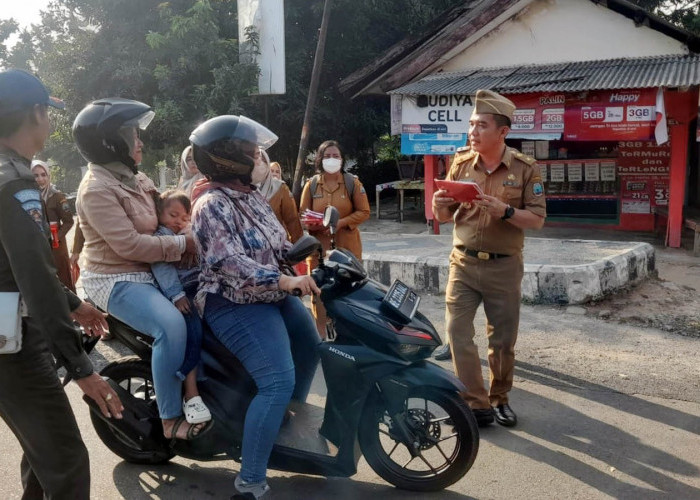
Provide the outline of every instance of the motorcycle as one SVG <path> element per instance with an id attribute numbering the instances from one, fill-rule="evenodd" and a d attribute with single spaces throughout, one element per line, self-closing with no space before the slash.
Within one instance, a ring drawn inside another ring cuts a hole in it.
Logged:
<path id="1" fill-rule="evenodd" d="M 318 344 L 320 362 L 327 389 L 324 406 L 293 401 L 289 408 L 293 417 L 281 427 L 267 467 L 272 469 L 311 475 L 345 477 L 355 475 L 361 454 L 378 475 L 398 488 L 416 491 L 439 491 L 463 478 L 474 462 L 480 445 L 476 420 L 458 393 L 466 389 L 453 374 L 426 360 L 441 342 L 431 322 L 416 309 L 420 300 L 416 293 L 398 281 L 389 288 L 369 278 L 359 261 L 348 250 L 332 249 L 324 260 L 318 239 L 305 235 L 288 251 L 287 260 L 292 264 L 318 253 L 319 265 L 311 274 L 322 292 L 321 298 L 331 321 L 333 340 Z M 95 403 L 87 396 L 92 424 L 101 440 L 112 452 L 131 463 L 163 464 L 176 455 L 198 460 L 220 460 L 229 457 L 240 462 L 244 420 L 248 406 L 256 391 L 255 383 L 232 353 L 205 327 L 201 360 L 207 379 L 199 383 L 199 391 L 213 415 L 214 427 L 202 437 L 173 444 L 163 436 L 151 370 L 152 339 L 109 316 L 108 321 L 112 335 L 135 353 L 109 364 L 100 372 L 117 392 L 125 408 L 121 421 L 104 417 Z M 333 206 L 324 212 L 324 224 L 334 237 L 339 214 Z"/>

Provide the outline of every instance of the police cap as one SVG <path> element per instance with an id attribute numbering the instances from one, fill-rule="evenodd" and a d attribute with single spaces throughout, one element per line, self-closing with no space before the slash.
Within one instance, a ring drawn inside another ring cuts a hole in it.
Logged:
<path id="1" fill-rule="evenodd" d="M 25 71 L 17 69 L 9 69 L 0 72 L 0 116 L 6 115 L 30 108 L 37 104 L 47 105 L 60 109 L 65 109 L 65 103 L 59 99 L 50 96 L 47 89 L 39 79 Z"/>

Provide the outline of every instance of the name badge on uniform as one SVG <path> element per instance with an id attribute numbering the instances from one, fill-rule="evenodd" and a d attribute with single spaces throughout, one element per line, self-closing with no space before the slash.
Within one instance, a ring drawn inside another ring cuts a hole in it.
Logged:
<path id="1" fill-rule="evenodd" d="M 506 180 L 503 182 L 503 186 L 510 187 L 518 187 L 519 185 L 520 184 L 516 181 L 512 180 Z"/>
<path id="2" fill-rule="evenodd" d="M 322 198 L 325 196 L 322 194 L 314 194 L 313 197 L 315 199 Z"/>

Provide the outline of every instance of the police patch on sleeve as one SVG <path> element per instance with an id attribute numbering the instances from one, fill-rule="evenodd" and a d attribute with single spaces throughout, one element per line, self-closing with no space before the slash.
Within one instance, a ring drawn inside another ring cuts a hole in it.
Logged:
<path id="1" fill-rule="evenodd" d="M 22 207 L 37 224 L 42 232 L 45 232 L 44 223 L 44 218 L 39 189 L 25 189 L 15 193 L 14 197 L 18 200 Z"/>
<path id="2" fill-rule="evenodd" d="M 533 193 L 535 196 L 539 196 L 543 195 L 544 191 L 543 184 L 539 182 L 537 182 L 533 184 Z"/>
<path id="3" fill-rule="evenodd" d="M 361 187 L 360 192 L 362 194 L 366 194 L 366 192 L 364 187 L 365 186 Z"/>

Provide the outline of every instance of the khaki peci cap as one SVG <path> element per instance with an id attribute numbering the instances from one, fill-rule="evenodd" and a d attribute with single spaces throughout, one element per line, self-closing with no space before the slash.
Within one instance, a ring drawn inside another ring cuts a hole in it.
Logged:
<path id="1" fill-rule="evenodd" d="M 514 111 L 516 108 L 515 104 L 510 100 L 499 94 L 489 90 L 482 89 L 477 91 L 475 102 L 474 112 L 478 114 L 496 114 L 505 116 L 512 121 Z"/>

